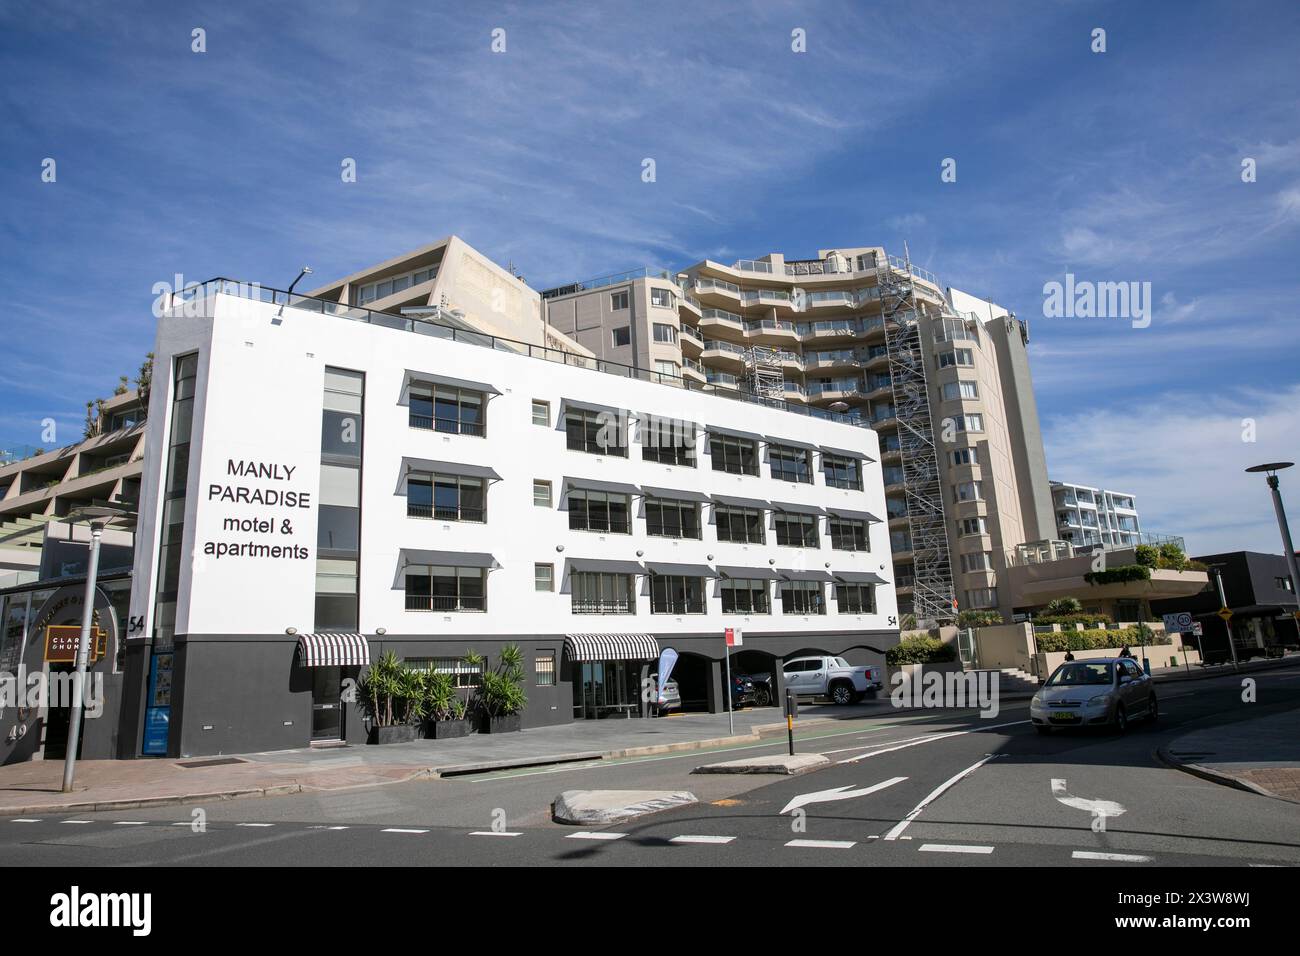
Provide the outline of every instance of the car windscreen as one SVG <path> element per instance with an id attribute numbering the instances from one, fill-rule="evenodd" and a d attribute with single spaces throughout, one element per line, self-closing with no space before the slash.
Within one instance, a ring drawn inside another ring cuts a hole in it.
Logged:
<path id="1" fill-rule="evenodd" d="M 1063 665 L 1054 672 L 1047 682 L 1047 686 L 1065 686 L 1110 685 L 1113 681 L 1113 664 L 1106 662 L 1072 662 Z"/>

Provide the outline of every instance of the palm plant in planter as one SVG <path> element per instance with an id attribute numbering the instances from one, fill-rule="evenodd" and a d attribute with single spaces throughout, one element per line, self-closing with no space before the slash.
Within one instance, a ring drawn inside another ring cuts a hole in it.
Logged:
<path id="1" fill-rule="evenodd" d="M 437 739 L 468 736 L 472 724 L 466 717 L 467 705 L 457 692 L 451 674 L 429 670 L 423 674 L 423 714 L 425 721 L 426 737 Z"/>
<path id="2" fill-rule="evenodd" d="M 517 731 L 521 729 L 521 712 L 527 704 L 527 698 L 522 688 L 524 673 L 522 652 L 517 645 L 511 644 L 502 648 L 498 665 L 494 671 L 484 670 L 474 700 L 475 706 L 480 716 L 480 728 L 482 732 L 496 733 Z"/>
<path id="3" fill-rule="evenodd" d="M 366 719 L 370 726 L 368 742 L 378 744 L 401 742 L 415 739 L 417 729 L 413 721 L 418 720 L 422 712 L 422 694 L 420 688 L 420 675 L 403 667 L 392 650 L 383 655 L 370 668 L 361 681 L 361 696 Z"/>

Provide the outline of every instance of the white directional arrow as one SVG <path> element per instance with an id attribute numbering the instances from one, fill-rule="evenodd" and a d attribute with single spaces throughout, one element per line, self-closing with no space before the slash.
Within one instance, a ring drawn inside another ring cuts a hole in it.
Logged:
<path id="1" fill-rule="evenodd" d="M 840 787 L 817 792 L 799 795 L 792 799 L 780 813 L 785 814 L 808 804 L 843 800 L 867 795 L 888 788 L 909 778 L 900 776 L 892 778 L 877 784 L 865 788 L 853 789 L 849 786 Z"/>
<path id="2" fill-rule="evenodd" d="M 1070 796 L 1067 789 L 1067 783 L 1065 779 L 1053 778 L 1050 783 L 1053 796 L 1064 805 L 1087 812 L 1096 817 L 1117 817 L 1126 812 L 1126 808 L 1117 802 L 1106 800 L 1094 800 Z"/>

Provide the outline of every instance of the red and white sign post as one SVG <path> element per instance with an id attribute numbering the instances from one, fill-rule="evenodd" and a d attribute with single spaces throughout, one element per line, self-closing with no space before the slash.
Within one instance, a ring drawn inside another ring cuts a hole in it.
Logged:
<path id="1" fill-rule="evenodd" d="M 734 718 L 732 704 L 732 695 L 733 691 L 730 667 L 730 651 L 733 646 L 743 646 L 743 638 L 741 628 L 724 628 L 724 653 L 726 665 L 725 687 L 726 703 L 729 721 L 729 734 L 734 736 Z"/>

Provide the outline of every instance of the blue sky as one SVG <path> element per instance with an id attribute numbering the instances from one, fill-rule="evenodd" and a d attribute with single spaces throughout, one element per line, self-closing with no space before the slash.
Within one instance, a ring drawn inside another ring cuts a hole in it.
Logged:
<path id="1" fill-rule="evenodd" d="M 308 262 L 322 281 L 455 232 L 499 262 L 513 261 L 534 288 L 638 266 L 760 256 L 774 249 L 799 258 L 833 245 L 902 245 L 945 283 L 991 298 L 1030 320 L 1034 377 L 1052 476 L 1136 493 L 1147 529 L 1186 535 L 1190 550 L 1281 550 L 1263 482 L 1240 471 L 1256 461 L 1300 458 L 1300 376 L 1296 326 L 1300 244 L 1300 5 L 1293 2 L 753 3 L 314 3 L 7 3 L 0 12 L 0 223 L 0 443 L 40 443 L 40 419 L 55 417 L 66 441 L 78 438 L 84 403 L 136 368 L 153 341 L 152 284 L 221 274 L 282 287 Z M 1087 281 L 1150 281 L 1156 309 L 1148 329 L 1122 319 L 1045 318 L 1043 285 L 1070 272 Z M 1300 470 L 1287 475 L 1288 503 L 1300 522 Z M 40 181 L 44 158 L 57 160 L 57 182 Z M 941 183 L 940 164 L 955 158 L 957 182 Z M 190 51 L 194 28 L 206 30 L 207 53 Z M 1242 183 L 1241 161 L 1255 159 L 1258 181 Z M 357 182 L 341 181 L 343 159 L 356 159 Z M 1106 30 L 1106 53 L 1092 53 L 1092 30 Z M 806 31 L 807 53 L 791 51 L 793 29 Z M 506 53 L 489 49 L 495 28 L 505 29 Z M 645 157 L 656 160 L 656 182 L 640 180 Z"/>

